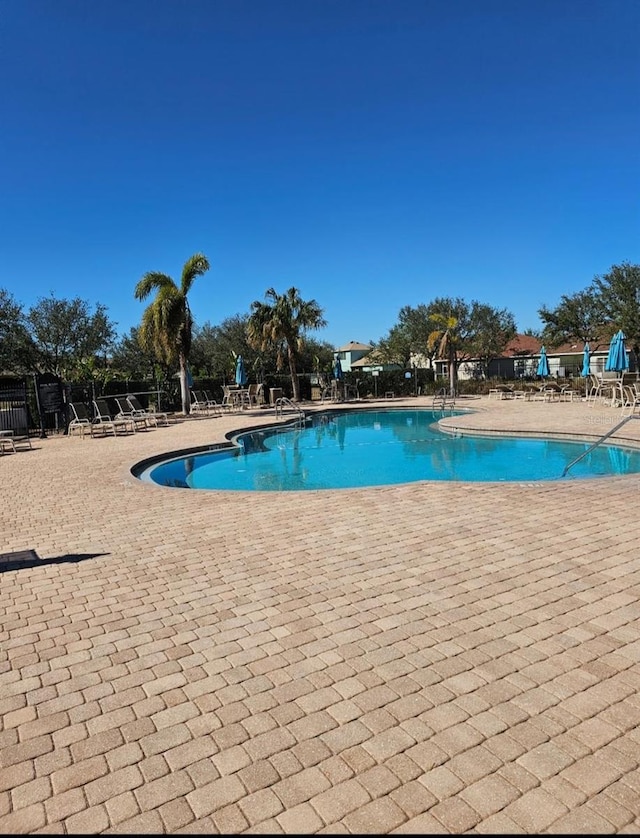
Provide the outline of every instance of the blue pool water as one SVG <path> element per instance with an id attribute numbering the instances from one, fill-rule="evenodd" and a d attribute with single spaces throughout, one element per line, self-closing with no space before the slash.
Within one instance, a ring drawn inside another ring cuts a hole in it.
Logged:
<path id="1" fill-rule="evenodd" d="M 384 485 L 429 480 L 524 482 L 560 479 L 567 465 L 589 447 L 589 443 L 530 438 L 454 436 L 440 431 L 434 425 L 443 413 L 426 410 L 361 410 L 318 414 L 308 419 L 305 426 L 260 429 L 237 437 L 238 448 L 174 457 L 148 467 L 139 473 L 139 478 L 165 486 L 196 489 L 268 491 L 312 490 Z M 601 445 L 570 469 L 568 479 L 626 474 L 640 471 L 640 451 L 617 446 Z"/>

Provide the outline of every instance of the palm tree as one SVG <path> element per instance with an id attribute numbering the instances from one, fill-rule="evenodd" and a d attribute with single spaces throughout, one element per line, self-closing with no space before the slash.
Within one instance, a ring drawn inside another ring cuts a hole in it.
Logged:
<path id="1" fill-rule="evenodd" d="M 304 333 L 310 329 L 320 329 L 326 325 L 322 310 L 315 300 L 305 301 L 301 299 L 298 288 L 293 287 L 280 296 L 272 287 L 265 292 L 266 303 L 256 301 L 251 304 L 251 314 L 248 321 L 248 339 L 253 348 L 260 350 L 275 349 L 277 354 L 276 366 L 278 370 L 282 369 L 286 355 L 290 371 L 294 401 L 300 401 L 300 391 L 297 373 L 297 362 L 304 343 Z"/>
<path id="2" fill-rule="evenodd" d="M 172 278 L 165 274 L 157 272 L 147 272 L 136 285 L 135 294 L 136 299 L 143 300 L 153 291 L 157 291 L 156 297 L 144 312 L 139 332 L 139 338 L 143 348 L 154 351 L 158 358 L 169 364 L 179 363 L 182 410 L 184 415 L 189 415 L 191 402 L 187 379 L 187 367 L 192 343 L 193 320 L 188 301 L 188 294 L 196 277 L 205 273 L 210 267 L 208 260 L 202 253 L 196 253 L 184 263 L 179 288 Z"/>
<path id="3" fill-rule="evenodd" d="M 429 352 L 437 348 L 437 354 L 439 358 L 446 358 L 448 363 L 450 393 L 455 395 L 457 376 L 457 349 L 459 340 L 458 327 L 459 323 L 458 318 L 450 314 L 439 313 L 433 312 L 430 317 L 436 327 L 429 335 L 427 341 Z"/>

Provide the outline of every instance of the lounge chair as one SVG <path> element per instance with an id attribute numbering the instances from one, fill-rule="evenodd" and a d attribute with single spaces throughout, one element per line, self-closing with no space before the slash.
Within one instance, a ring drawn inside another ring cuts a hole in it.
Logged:
<path id="1" fill-rule="evenodd" d="M 70 438 L 74 432 L 78 431 L 83 439 L 85 431 L 88 431 L 93 438 L 94 432 L 94 424 L 85 404 L 68 402 L 68 406 L 71 416 L 67 426 L 67 433 Z"/>
<path id="2" fill-rule="evenodd" d="M 222 407 L 215 401 L 208 398 L 204 392 L 205 391 L 191 390 L 191 408 L 193 412 L 203 412 L 209 415 L 222 415 Z"/>
<path id="3" fill-rule="evenodd" d="M 561 399 L 562 388 L 555 381 L 549 381 L 540 385 L 538 389 L 530 392 L 529 397 L 529 401 L 541 401 L 545 402 L 560 401 Z"/>
<path id="4" fill-rule="evenodd" d="M 510 399 L 514 398 L 514 391 L 512 387 L 507 385 L 496 385 L 496 387 L 490 389 L 488 395 L 489 399 Z"/>
<path id="5" fill-rule="evenodd" d="M 208 406 L 205 400 L 204 400 L 200 391 L 191 390 L 191 413 L 207 413 L 208 415 L 209 410 Z"/>
<path id="6" fill-rule="evenodd" d="M 125 427 L 109 417 L 100 417 L 99 419 L 90 415 L 89 411 L 84 403 L 69 403 L 69 407 L 72 414 L 72 418 L 68 425 L 68 434 L 69 436 L 78 429 L 82 437 L 87 429 L 93 437 L 95 431 L 98 430 L 103 434 L 111 432 L 116 436 L 118 427 Z"/>
<path id="7" fill-rule="evenodd" d="M 0 431 L 0 455 L 4 454 L 5 449 L 10 450 L 16 453 L 15 443 L 13 439 L 13 431 L 8 429 Z"/>
<path id="8" fill-rule="evenodd" d="M 581 401 L 582 396 L 580 391 L 573 388 L 570 384 L 566 384 L 561 387 L 560 398 L 561 401 Z"/>
<path id="9" fill-rule="evenodd" d="M 134 419 L 129 417 L 123 417 L 117 418 L 112 416 L 107 403 L 106 399 L 97 399 L 93 401 L 94 414 L 94 425 L 112 427 L 114 431 L 114 435 L 117 435 L 117 430 L 121 429 L 125 432 L 136 432 L 136 424 Z"/>
<path id="10" fill-rule="evenodd" d="M 14 452 L 18 452 L 17 444 L 23 445 L 31 449 L 32 449 L 31 441 L 28 433 L 17 433 L 12 429 L 2 429 L 0 432 L 0 454 L 3 454 L 7 450 Z"/>
<path id="11" fill-rule="evenodd" d="M 208 391 L 202 389 L 202 393 L 206 401 L 210 404 L 215 405 L 221 416 L 225 412 L 225 408 L 229 406 L 216 400 L 211 398 Z"/>
<path id="12" fill-rule="evenodd" d="M 127 395 L 127 400 L 134 412 L 149 418 L 155 420 L 157 426 L 158 420 L 162 421 L 165 425 L 169 426 L 169 418 L 167 412 L 155 411 L 151 411 L 144 408 L 135 395 Z"/>
<path id="13" fill-rule="evenodd" d="M 135 429 L 141 429 L 145 430 L 152 426 L 157 428 L 157 421 L 143 413 L 138 413 L 130 404 L 127 400 L 117 397 L 113 397 L 118 407 L 118 412 L 114 418 L 119 419 L 127 419 L 134 422 Z"/>

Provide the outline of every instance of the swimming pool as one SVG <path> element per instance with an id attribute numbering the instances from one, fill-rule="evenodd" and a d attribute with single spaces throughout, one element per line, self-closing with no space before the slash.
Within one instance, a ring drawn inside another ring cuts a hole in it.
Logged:
<path id="1" fill-rule="evenodd" d="M 234 439 L 235 445 L 223 449 L 178 454 L 133 470 L 140 479 L 164 486 L 193 489 L 212 489 L 238 491 L 288 491 L 338 489 L 436 480 L 507 482 L 549 481 L 561 478 L 565 467 L 589 447 L 590 443 L 536 438 L 454 435 L 440 431 L 435 423 L 442 417 L 441 411 L 392 409 L 366 410 L 317 413 L 300 426 L 271 426 L 240 434 Z M 571 468 L 568 479 L 627 474 L 640 471 L 640 450 L 602 444 Z M 451 411 L 446 415 L 460 415 L 466 411 Z"/>

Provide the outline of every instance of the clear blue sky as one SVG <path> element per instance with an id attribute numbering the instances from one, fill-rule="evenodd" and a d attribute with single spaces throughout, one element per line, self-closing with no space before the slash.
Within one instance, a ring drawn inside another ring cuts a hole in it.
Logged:
<path id="1" fill-rule="evenodd" d="M 271 286 L 281 293 L 293 285 L 324 308 L 328 327 L 314 336 L 334 344 L 380 339 L 394 325 L 401 306 L 427 303 L 438 295 L 457 296 L 511 309 L 520 329 L 540 327 L 537 310 L 587 286 L 594 277 L 625 261 L 640 263 L 640 0 L 168 0 L 0 0 L 0 284 L 27 308 L 46 295 L 105 304 L 121 335 L 139 323 L 144 305 L 133 298 L 134 285 L 147 270 L 161 271 L 179 279 L 184 260 L 199 250 L 208 256 L 212 270 L 197 280 L 190 299 L 196 322 L 216 324 L 249 308 Z"/>

